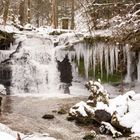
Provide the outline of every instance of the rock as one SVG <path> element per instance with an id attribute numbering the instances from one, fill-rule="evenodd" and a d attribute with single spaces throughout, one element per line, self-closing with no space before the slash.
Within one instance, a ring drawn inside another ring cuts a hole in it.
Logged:
<path id="1" fill-rule="evenodd" d="M 53 113 L 57 113 L 57 110 L 52 110 Z"/>
<path id="2" fill-rule="evenodd" d="M 107 134 L 111 133 L 113 136 L 113 138 L 117 138 L 123 135 L 122 134 L 122 133 L 116 130 L 110 123 L 106 122 L 102 122 L 101 124 L 102 124 L 100 128 L 99 129 L 102 134 Z"/>
<path id="3" fill-rule="evenodd" d="M 101 84 L 99 80 L 99 82 L 93 81 L 89 80 L 91 81 L 89 81 L 85 84 L 86 88 L 90 91 L 92 95 L 90 95 L 88 102 L 87 100 L 88 105 L 90 105 L 94 107 L 96 107 L 97 102 L 103 102 L 103 103 L 108 105 L 109 103 L 109 96 L 107 92 Z"/>
<path id="4" fill-rule="evenodd" d="M 20 134 L 18 132 L 17 135 L 17 140 L 21 140 Z"/>
<path id="5" fill-rule="evenodd" d="M 76 119 L 74 117 L 68 116 L 67 119 L 69 121 L 74 121 Z"/>
<path id="6" fill-rule="evenodd" d="M 58 112 L 58 114 L 67 114 L 67 111 L 65 109 L 61 108 Z"/>
<path id="7" fill-rule="evenodd" d="M 87 103 L 82 101 L 78 103 L 71 108 L 69 112 L 69 116 L 73 117 L 76 121 L 78 123 L 87 124 L 91 123 L 94 119 L 94 110 L 91 106 L 87 105 Z"/>
<path id="8" fill-rule="evenodd" d="M 46 114 L 41 118 L 46 119 L 54 119 L 55 118 L 54 115 L 48 114 Z"/>
<path id="9" fill-rule="evenodd" d="M 6 95 L 6 88 L 2 85 L 0 83 L 0 94 L 2 95 Z"/>
<path id="10" fill-rule="evenodd" d="M 93 131 L 87 134 L 82 138 L 85 140 L 94 140 L 96 137 L 96 133 L 97 132 Z"/>
<path id="11" fill-rule="evenodd" d="M 0 114 L 1 116 L 1 111 L 2 101 L 2 97 L 0 95 Z"/>
<path id="12" fill-rule="evenodd" d="M 104 110 L 96 110 L 95 113 L 95 120 L 98 122 L 103 122 L 101 121 L 110 122 L 111 121 L 111 117 L 112 117 L 110 113 L 109 113 Z"/>
<path id="13" fill-rule="evenodd" d="M 128 134 L 131 133 L 131 127 L 129 128 L 127 128 L 121 125 L 117 116 L 117 112 L 115 112 L 112 114 L 111 123 L 116 129 L 120 131 L 126 135 L 130 135 Z"/>

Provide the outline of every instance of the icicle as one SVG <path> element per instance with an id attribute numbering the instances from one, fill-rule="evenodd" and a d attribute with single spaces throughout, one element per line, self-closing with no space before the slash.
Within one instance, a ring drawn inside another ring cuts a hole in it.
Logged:
<path id="1" fill-rule="evenodd" d="M 71 63 L 75 58 L 76 54 L 75 55 L 75 51 L 67 51 L 68 57 Z"/>
<path id="2" fill-rule="evenodd" d="M 105 48 L 105 66 L 107 75 L 107 79 L 108 79 L 109 71 L 109 50 L 107 49 L 109 49 L 107 45 Z"/>
<path id="3" fill-rule="evenodd" d="M 84 60 L 85 74 L 86 78 L 88 78 L 89 64 L 90 53 L 90 49 L 89 46 L 85 46 L 85 48 L 83 52 L 84 56 Z"/>
<path id="4" fill-rule="evenodd" d="M 138 76 L 137 81 L 140 82 L 140 53 L 139 51 L 138 59 L 137 70 L 137 74 Z"/>
<path id="5" fill-rule="evenodd" d="M 126 83 L 127 82 L 131 82 L 131 57 L 130 50 L 128 49 L 130 49 L 128 45 L 125 46 L 126 50 L 127 64 L 127 74 L 125 78 Z"/>
<path id="6" fill-rule="evenodd" d="M 115 47 L 114 46 L 110 46 L 109 48 L 110 58 L 110 73 L 113 74 L 114 70 L 115 62 L 114 58 L 115 60 L 114 53 L 114 49 Z"/>
<path id="7" fill-rule="evenodd" d="M 117 45 L 114 49 L 115 53 L 115 63 L 116 65 L 115 66 L 117 71 L 118 67 L 118 59 L 119 55 L 118 57 L 119 53 L 118 55 L 119 50 Z"/>
<path id="8" fill-rule="evenodd" d="M 94 46 L 93 51 L 93 65 L 94 77 L 95 79 L 96 66 L 96 59 L 97 55 L 96 57 L 97 53 L 97 46 Z"/>
<path id="9" fill-rule="evenodd" d="M 103 60 L 104 48 L 104 44 L 99 44 L 98 48 L 99 46 L 99 59 L 100 57 L 99 61 L 100 59 L 100 63 L 101 75 L 101 80 L 103 77 Z"/>
<path id="10" fill-rule="evenodd" d="M 82 51 L 81 51 L 83 47 L 84 47 L 82 43 L 77 43 L 79 44 L 76 44 L 74 48 L 76 53 L 76 57 L 78 62 L 78 67 L 80 63 L 80 57 L 82 57 L 83 56 Z"/>

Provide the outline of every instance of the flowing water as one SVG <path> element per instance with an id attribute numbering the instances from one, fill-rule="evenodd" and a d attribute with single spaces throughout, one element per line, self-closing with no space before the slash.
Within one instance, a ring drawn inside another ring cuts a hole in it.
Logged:
<path id="1" fill-rule="evenodd" d="M 140 59 L 139 55 L 135 52 L 130 51 L 131 46 L 127 45 L 122 47 L 122 46 L 103 43 L 99 42 L 92 44 L 81 41 L 80 43 L 78 35 L 72 34 L 63 34 L 59 36 L 49 36 L 43 37 L 40 35 L 32 33 L 27 33 L 22 35 L 16 34 L 16 40 L 15 44 L 10 46 L 10 50 L 0 50 L 0 60 L 1 62 L 9 58 L 10 58 L 8 64 L 1 64 L 0 79 L 2 80 L 7 79 L 6 83 L 8 86 L 11 94 L 33 93 L 36 94 L 50 94 L 59 92 L 59 88 L 61 84 L 60 72 L 58 69 L 58 61 L 62 62 L 67 54 L 71 64 L 72 72 L 73 82 L 77 81 L 80 82 L 82 78 L 86 78 L 84 80 L 92 79 L 96 77 L 98 71 L 99 75 L 98 78 L 102 79 L 105 72 L 106 74 L 106 79 L 110 75 L 112 75 L 118 71 L 121 71 L 120 67 L 126 69 L 125 82 L 140 81 L 140 69 L 139 71 L 140 63 Z M 80 76 L 79 70 L 80 64 L 83 59 L 83 67 L 84 75 Z M 92 70 L 92 77 L 89 76 L 89 70 Z M 54 45 L 56 40 L 58 41 L 58 46 Z M 22 45 L 17 49 L 19 41 Z M 71 47 L 67 47 L 67 44 L 72 44 Z M 123 59 L 123 63 L 121 64 L 122 59 Z"/>
<path id="2" fill-rule="evenodd" d="M 83 59 L 84 67 L 85 77 L 84 81 L 89 78 L 89 69 L 93 68 L 92 69 L 94 77 L 96 74 L 95 72 L 98 65 L 100 69 L 100 78 L 102 78 L 105 71 L 108 76 L 118 69 L 120 62 L 120 46 L 114 45 L 114 46 L 105 44 L 100 42 L 92 45 L 84 42 L 78 42 L 78 38 L 74 35 L 69 38 L 65 35 L 57 37 L 48 36 L 44 37 L 40 35 L 32 33 L 32 34 L 27 33 L 22 35 L 17 34 L 15 44 L 11 45 L 10 50 L 0 50 L 0 62 L 5 61 L 5 62 L 1 64 L 0 77 L 1 83 L 6 85 L 9 89 L 10 94 L 15 96 L 8 96 L 3 98 L 3 104 L 2 109 L 1 122 L 6 124 L 15 130 L 25 133 L 31 133 L 36 132 L 45 133 L 45 132 L 49 133 L 53 136 L 58 139 L 67 140 L 65 139 L 74 140 L 80 140 L 84 136 L 86 132 L 93 129 L 93 126 L 88 127 L 84 127 L 78 126 L 73 123 L 66 120 L 68 114 L 64 115 L 59 115 L 57 112 L 59 109 L 64 108 L 68 111 L 71 106 L 78 102 L 82 100 L 86 100 L 88 93 L 84 87 L 83 77 L 80 77 L 79 71 L 79 67 L 82 59 Z M 123 60 L 126 65 L 127 74 L 125 78 L 126 82 L 131 82 L 134 70 L 136 73 L 134 79 L 140 82 L 140 55 L 130 51 L 130 46 L 126 45 L 123 49 Z M 61 64 L 66 57 L 67 55 L 71 64 L 73 80 L 70 89 L 70 95 L 65 95 L 60 92 L 61 78 L 60 79 L 61 74 L 58 68 L 58 60 Z M 42 119 L 42 116 L 49 113 L 55 116 L 54 120 L 50 121 Z M 55 46 L 54 43 L 58 39 L 58 46 Z M 36 98 L 35 95 L 41 95 L 40 97 Z M 70 41 L 76 42 L 71 45 Z M 66 48 L 69 43 L 71 47 Z M 54 98 L 49 98 L 52 94 Z M 135 57 L 135 64 L 131 64 L 133 63 Z M 28 97 L 24 95 L 33 95 Z M 45 98 L 42 95 L 47 95 Z M 21 41 L 21 47 L 19 45 Z"/>

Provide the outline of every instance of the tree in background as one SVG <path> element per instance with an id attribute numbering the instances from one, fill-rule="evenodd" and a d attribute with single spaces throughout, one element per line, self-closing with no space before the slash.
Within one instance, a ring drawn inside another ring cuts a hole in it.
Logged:
<path id="1" fill-rule="evenodd" d="M 9 10 L 10 4 L 10 0 L 5 0 L 4 2 L 4 6 L 3 19 L 3 23 L 5 27 L 8 17 Z"/>
<path id="2" fill-rule="evenodd" d="M 34 20 L 35 25 L 37 25 L 37 27 L 41 26 L 45 24 L 50 25 L 51 23 L 51 2 L 48 0 L 32 0 L 32 7 L 31 7 L 33 22 Z"/>
<path id="3" fill-rule="evenodd" d="M 31 0 L 28 0 L 27 3 L 28 4 L 27 7 L 27 19 L 28 23 L 31 23 Z"/>
<path id="4" fill-rule="evenodd" d="M 26 22 L 25 17 L 26 17 L 25 12 L 25 5 L 26 1 L 25 0 L 21 0 L 20 4 L 19 5 L 19 20 L 21 25 L 23 26 L 25 23 Z"/>
<path id="5" fill-rule="evenodd" d="M 58 6 L 57 5 L 57 0 L 52 0 L 52 25 L 54 29 L 56 29 L 58 25 L 58 21 L 57 10 Z"/>
<path id="6" fill-rule="evenodd" d="M 71 0 L 71 8 L 72 6 L 71 11 L 71 29 L 74 29 L 74 9 L 75 11 L 74 4 L 74 0 Z"/>

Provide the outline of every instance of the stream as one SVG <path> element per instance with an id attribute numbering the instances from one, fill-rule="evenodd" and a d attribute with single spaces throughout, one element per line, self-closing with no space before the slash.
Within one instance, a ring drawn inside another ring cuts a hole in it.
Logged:
<path id="1" fill-rule="evenodd" d="M 119 52 L 117 46 L 110 49 L 104 45 L 106 44 L 100 43 L 92 49 L 89 45 L 86 49 L 86 43 L 78 43 L 80 35 L 78 38 L 71 36 L 71 38 L 68 38 L 69 34 L 62 35 L 58 39 L 58 36 L 50 36 L 48 35 L 44 36 L 35 32 L 24 32 L 21 34 L 16 34 L 16 39 L 15 44 L 11 45 L 9 50 L 1 50 L 0 53 L 1 68 L 0 73 L 0 78 L 1 84 L 4 84 L 6 86 L 8 95 L 3 97 L 2 106 L 2 112 L 0 118 L 2 123 L 7 125 L 14 130 L 21 132 L 25 134 L 40 133 L 49 133 L 53 137 L 59 140 L 82 140 L 85 134 L 90 130 L 97 129 L 92 126 L 79 126 L 72 122 L 67 121 L 68 113 L 61 115 L 57 113 L 62 107 L 68 112 L 70 107 L 81 100 L 86 101 L 89 95 L 88 91 L 84 88 L 84 83 L 89 77 L 89 70 L 92 65 L 94 71 L 92 75 L 95 75 L 96 64 L 96 60 L 100 60 L 99 67 L 100 65 L 100 76 L 103 77 L 103 69 L 107 69 L 106 70 L 107 76 L 111 73 L 113 74 L 114 70 L 117 69 L 119 62 Z M 78 70 L 78 66 L 80 63 L 81 58 L 83 58 L 84 68 L 84 72 L 85 76 L 81 77 Z M 131 78 L 131 70 L 132 64 L 127 63 L 127 73 L 126 78 L 128 82 Z M 56 117 L 52 120 L 45 120 L 41 117 L 46 114 L 51 114 Z M 109 88 L 113 94 L 111 93 L 112 97 L 121 94 L 111 86 Z M 127 46 L 124 51 L 124 54 L 127 61 L 131 60 L 130 55 L 126 55 L 128 50 Z M 108 139 L 113 139 L 109 136 L 102 136 L 97 139 L 104 140 Z M 137 79 L 139 82 L 139 67 L 140 63 L 137 63 Z M 72 45 L 71 51 L 66 48 Z M 97 48 L 100 46 L 100 50 Z M 105 68 L 103 66 L 104 63 Z"/>

